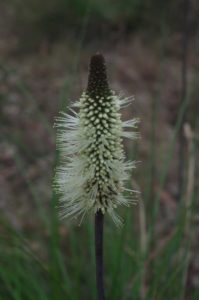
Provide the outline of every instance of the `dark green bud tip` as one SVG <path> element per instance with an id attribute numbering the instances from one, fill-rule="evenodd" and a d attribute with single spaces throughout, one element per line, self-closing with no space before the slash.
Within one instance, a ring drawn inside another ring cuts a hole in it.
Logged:
<path id="1" fill-rule="evenodd" d="M 86 91 L 88 95 L 92 98 L 96 99 L 99 97 L 106 97 L 110 95 L 111 93 L 108 83 L 107 76 L 105 61 L 105 60 L 102 54 L 98 53 L 97 53 L 91 57 L 90 64 L 88 82 L 87 90 Z"/>

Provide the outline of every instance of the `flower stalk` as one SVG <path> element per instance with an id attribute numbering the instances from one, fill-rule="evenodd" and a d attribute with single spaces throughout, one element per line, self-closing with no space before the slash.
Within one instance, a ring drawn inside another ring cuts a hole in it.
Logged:
<path id="1" fill-rule="evenodd" d="M 135 168 L 135 162 L 125 161 L 125 155 L 122 142 L 123 138 L 137 139 L 138 135 L 134 130 L 137 126 L 139 120 L 136 118 L 126 121 L 121 121 L 120 109 L 132 102 L 132 98 L 127 98 L 123 99 L 118 96 L 110 89 L 107 78 L 106 67 L 104 57 L 100 54 L 96 54 L 91 57 L 87 88 L 78 101 L 72 106 L 79 108 L 79 112 L 72 111 L 73 115 L 63 113 L 56 121 L 55 125 L 57 128 L 57 146 L 60 151 L 61 161 L 56 170 L 54 181 L 55 188 L 60 197 L 61 217 L 76 218 L 81 216 L 81 221 L 88 212 L 92 212 L 95 217 L 95 242 L 96 264 L 96 276 L 98 300 L 105 300 L 103 273 L 103 230 L 104 216 L 107 212 L 117 226 L 122 226 L 122 219 L 117 215 L 116 211 L 117 207 L 123 205 L 128 206 L 138 201 L 131 195 L 136 191 L 125 188 L 125 181 L 128 181 L 132 169 Z"/>
<path id="2" fill-rule="evenodd" d="M 103 232 L 104 214 L 100 211 L 98 211 L 95 215 L 95 246 L 96 266 L 96 276 L 97 290 L 98 300 L 105 300 L 104 285 L 104 273 L 103 254 Z"/>

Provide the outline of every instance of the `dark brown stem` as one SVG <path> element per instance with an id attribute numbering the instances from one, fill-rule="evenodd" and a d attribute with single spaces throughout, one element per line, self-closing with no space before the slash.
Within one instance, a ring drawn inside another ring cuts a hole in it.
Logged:
<path id="1" fill-rule="evenodd" d="M 184 0 L 183 3 L 183 17 L 182 48 L 182 58 L 181 79 L 181 98 L 180 105 L 184 105 L 182 104 L 187 101 L 187 75 L 188 61 L 187 63 L 188 58 L 188 54 L 189 32 L 189 18 L 190 4 L 190 0 Z M 179 201 L 180 200 L 182 193 L 184 181 L 184 163 L 185 139 L 183 129 L 184 124 L 186 121 L 186 114 L 184 114 L 181 124 L 179 135 L 179 157 L 178 178 L 178 193 L 177 197 Z"/>
<path id="2" fill-rule="evenodd" d="M 105 300 L 104 287 L 104 279 L 103 256 L 103 228 L 104 216 L 102 212 L 100 211 L 98 211 L 95 215 L 95 245 L 96 265 L 96 273 L 97 293 L 97 299 L 100 300 Z"/>

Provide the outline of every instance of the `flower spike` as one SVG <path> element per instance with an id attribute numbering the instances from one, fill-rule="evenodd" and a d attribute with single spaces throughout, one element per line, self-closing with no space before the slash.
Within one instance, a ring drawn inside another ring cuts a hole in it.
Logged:
<path id="1" fill-rule="evenodd" d="M 121 219 L 114 210 L 120 205 L 128 205 L 135 201 L 129 195 L 126 197 L 122 194 L 125 190 L 124 184 L 129 178 L 130 171 L 135 167 L 135 163 L 125 162 L 124 150 L 121 137 L 125 137 L 133 139 L 137 138 L 137 133 L 129 131 L 129 128 L 135 128 L 138 122 L 137 118 L 122 123 L 119 111 L 125 101 L 119 97 L 110 89 L 107 78 L 105 61 L 103 56 L 98 53 L 91 57 L 87 89 L 82 95 L 75 106 L 79 108 L 79 113 L 74 113 L 74 116 L 63 113 L 57 119 L 55 125 L 57 128 L 57 148 L 60 150 L 61 158 L 60 166 L 57 167 L 54 182 L 55 190 L 60 194 L 61 210 L 62 217 L 77 217 L 91 211 L 95 214 L 99 211 L 110 214 L 114 222 L 119 226 L 122 224 Z M 124 131 L 127 127 L 128 131 Z"/>

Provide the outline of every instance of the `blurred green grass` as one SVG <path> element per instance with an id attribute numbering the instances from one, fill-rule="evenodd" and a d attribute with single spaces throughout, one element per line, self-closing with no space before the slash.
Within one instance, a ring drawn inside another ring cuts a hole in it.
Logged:
<path id="1" fill-rule="evenodd" d="M 162 71 L 160 66 L 160 74 L 157 84 L 159 88 L 155 99 L 151 99 L 151 135 L 148 162 L 144 163 L 145 174 L 140 174 L 136 181 L 137 183 L 145 177 L 148 185 L 142 193 L 141 205 L 121 211 L 125 219 L 125 225 L 120 231 L 115 228 L 110 221 L 106 219 L 105 230 L 105 278 L 107 299 L 114 300 L 142 299 L 149 300 L 186 299 L 197 300 L 199 295 L 199 286 L 193 291 L 186 290 L 186 278 L 189 265 L 190 256 L 194 254 L 191 246 L 196 229 L 192 223 L 188 223 L 187 214 L 189 210 L 193 216 L 197 211 L 198 207 L 197 200 L 199 191 L 195 190 L 191 196 L 191 206 L 187 208 L 184 196 L 177 205 L 176 218 L 163 238 L 155 229 L 161 217 L 160 213 L 160 195 L 165 185 L 174 153 L 182 118 L 185 113 L 187 98 L 182 105 L 178 113 L 172 136 L 165 153 L 161 153 L 155 139 L 158 122 L 158 104 L 163 84 Z M 25 180 L 31 197 L 35 204 L 34 208 L 37 216 L 39 227 L 36 231 L 15 228 L 4 214 L 0 213 L 0 299 L 5 300 L 43 300 L 47 299 L 62 300 L 96 299 L 93 224 L 93 217 L 88 217 L 79 228 L 69 224 L 62 224 L 58 217 L 56 208 L 58 200 L 53 191 L 48 212 L 36 184 L 26 177 L 26 170 L 24 166 L 24 158 L 17 152 L 14 159 L 20 174 Z M 23 82 L 19 82 L 19 87 L 22 94 L 32 103 L 36 106 L 37 118 L 46 129 L 50 137 L 54 139 L 52 127 L 45 115 L 37 106 L 37 102 L 33 95 L 26 88 Z M 80 22 L 81 29 L 75 57 L 73 64 L 75 77 L 85 35 L 87 20 L 84 25 Z M 73 81 L 69 82 L 66 77 L 60 96 L 59 107 L 68 107 L 67 99 L 73 86 Z M 5 139 L 23 150 L 24 154 L 30 155 L 28 146 L 23 144 L 23 140 L 17 139 L 13 133 L 9 132 Z M 163 166 L 157 175 L 161 190 L 158 192 L 153 190 L 154 178 L 154 170 L 157 166 L 156 153 L 162 157 Z M 104 3 L 96 3 L 96 7 L 101 4 L 101 13 L 110 17 L 118 19 L 119 8 L 116 13 L 103 8 Z M 35 2 L 35 15 L 36 21 L 27 20 L 34 23 L 44 14 L 40 6 Z M 83 1 L 79 0 L 72 3 L 78 7 L 80 17 L 85 9 Z M 164 39 L 163 44 L 161 64 L 164 64 Z M 134 158 L 136 154 L 129 150 L 128 156 Z M 59 154 L 55 153 L 54 164 L 56 164 Z M 16 1 L 17 5 L 31 2 L 20 1 Z M 136 6 L 138 2 L 127 2 Z M 135 157 L 139 157 L 139 146 Z M 61 13 L 63 8 L 57 4 Z M 53 2 L 49 9 L 54 9 Z M 187 225 L 189 230 L 188 236 L 186 232 Z M 127 5 L 125 1 L 120 5 Z"/>

